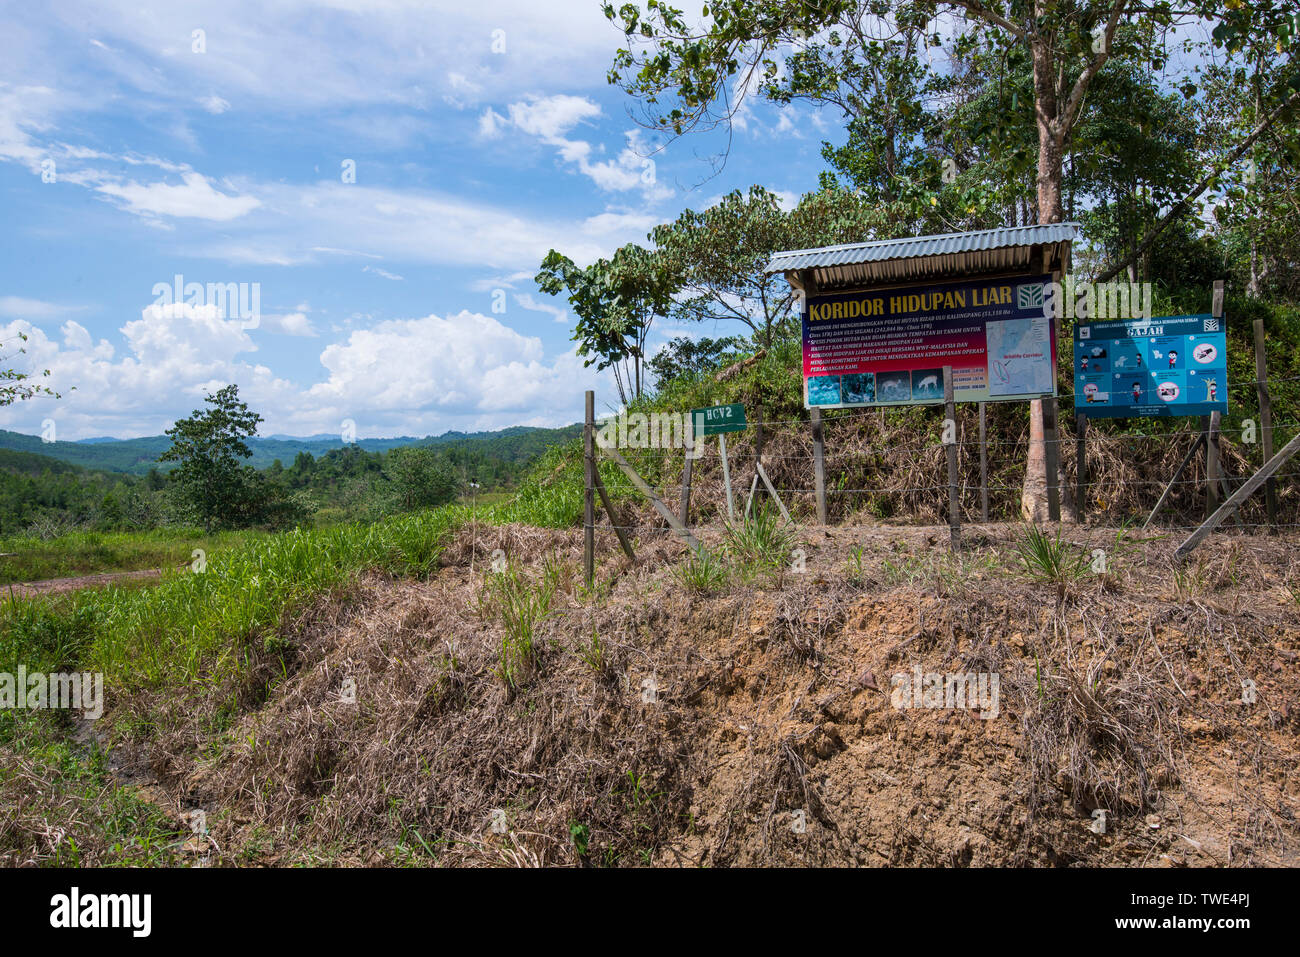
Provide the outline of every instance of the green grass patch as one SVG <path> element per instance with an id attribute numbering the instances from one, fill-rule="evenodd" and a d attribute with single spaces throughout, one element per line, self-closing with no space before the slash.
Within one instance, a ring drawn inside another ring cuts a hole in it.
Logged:
<path id="1" fill-rule="evenodd" d="M 1016 545 L 1016 551 L 1023 567 L 1029 578 L 1034 581 L 1064 585 L 1078 580 L 1089 571 L 1089 554 L 1062 540 L 1059 529 L 1054 536 L 1050 536 L 1033 524 L 1027 524 L 1023 538 Z"/>
<path id="2" fill-rule="evenodd" d="M 8 536 L 0 539 L 0 577 L 0 585 L 82 575 L 172 567 L 191 562 L 194 549 L 201 549 L 208 555 L 264 537 L 269 533 L 254 531 L 232 531 L 204 535 L 201 529 L 171 527 L 145 531 L 104 533 L 98 532 L 72 532 L 49 539 L 32 536 Z"/>
<path id="3" fill-rule="evenodd" d="M 238 671 L 246 660 L 250 643 L 275 641 L 285 617 L 369 567 L 400 575 L 426 576 L 437 560 L 448 536 L 464 518 L 464 509 L 450 508 L 405 515 L 368 525 L 356 524 L 253 536 L 234 546 L 209 550 L 203 570 L 168 571 L 154 588 L 134 589 L 114 587 L 78 592 L 50 602 L 40 598 L 8 600 L 0 617 L 0 651 L 27 662 L 53 648 L 76 648 L 82 669 L 104 672 L 107 687 L 116 691 L 183 684 L 201 678 L 217 681 Z"/>

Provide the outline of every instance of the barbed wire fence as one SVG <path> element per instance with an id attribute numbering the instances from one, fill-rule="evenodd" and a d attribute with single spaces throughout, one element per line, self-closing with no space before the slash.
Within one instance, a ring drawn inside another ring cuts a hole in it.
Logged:
<path id="1" fill-rule="evenodd" d="M 1250 380 L 1228 384 L 1229 411 L 1214 432 L 1196 417 L 1088 420 L 1088 471 L 1081 483 L 1077 471 L 1074 394 L 1045 399 L 1058 405 L 1057 449 L 1062 519 L 1077 516 L 1077 490 L 1084 491 L 1084 521 L 1093 526 L 1150 523 L 1168 532 L 1197 530 L 1214 506 L 1240 488 L 1264 463 L 1265 433 L 1278 449 L 1300 432 L 1295 410 L 1273 407 L 1271 424 L 1259 421 L 1256 401 L 1260 381 Z M 944 525 L 948 520 L 947 445 L 942 441 L 943 405 L 822 410 L 824 501 L 829 525 L 882 524 Z M 1018 521 L 1029 437 L 1023 403 L 989 403 L 990 429 L 982 442 L 978 435 L 977 406 L 967 403 L 956 407 L 957 495 L 961 523 L 980 523 L 986 495 L 989 522 Z M 759 460 L 797 524 L 817 524 L 816 458 L 812 417 L 765 419 L 758 409 L 749 430 L 729 436 L 728 450 L 736 519 L 768 498 L 754 466 Z M 723 482 L 719 443 L 711 437 L 694 449 L 688 508 L 683 490 L 685 449 L 621 447 L 617 450 L 684 526 L 717 525 L 732 519 Z M 647 505 L 644 491 L 596 450 L 597 465 L 618 520 L 612 523 L 596 501 L 596 528 L 640 536 L 672 533 L 670 522 Z M 1300 456 L 1271 477 L 1277 508 L 1271 522 L 1266 515 L 1263 490 L 1251 496 L 1223 527 L 1245 531 L 1300 529 Z M 1210 495 L 1206 447 L 1217 438 L 1218 490 Z M 1300 380 L 1300 376 L 1262 380 L 1271 393 Z M 979 481 L 981 451 L 988 461 L 988 481 Z M 1187 457 L 1184 473 L 1175 478 L 1175 464 Z M 1188 452 L 1204 439 L 1196 455 Z"/>

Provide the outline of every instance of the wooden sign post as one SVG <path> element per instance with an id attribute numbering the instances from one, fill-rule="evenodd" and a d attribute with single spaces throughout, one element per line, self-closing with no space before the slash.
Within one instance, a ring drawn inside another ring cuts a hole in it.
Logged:
<path id="1" fill-rule="evenodd" d="M 1076 493 L 1075 498 L 1076 520 L 1077 524 L 1084 524 L 1086 515 L 1086 499 L 1088 466 L 1087 459 L 1086 439 L 1088 423 L 1088 417 L 1082 412 L 1076 412 Z"/>
<path id="2" fill-rule="evenodd" d="M 825 489 L 824 450 L 824 440 L 821 413 L 819 408 L 813 407 L 810 412 L 814 450 L 815 482 L 815 491 L 819 525 L 827 525 L 827 509 Z"/>
<path id="3" fill-rule="evenodd" d="M 1267 377 L 1264 324 L 1262 319 L 1255 319 L 1253 323 L 1256 382 L 1260 416 L 1260 426 L 1263 459 L 1266 463 L 1273 456 L 1273 430 L 1271 404 L 1267 383 Z M 1275 481 L 1270 478 L 1265 483 L 1265 496 L 1266 516 L 1269 527 L 1270 534 L 1276 534 L 1276 518 L 1277 502 Z"/>
<path id="4" fill-rule="evenodd" d="M 701 442 L 709 435 L 717 435 L 719 439 L 720 453 L 727 499 L 729 520 L 735 522 L 735 509 L 725 437 L 727 433 L 744 431 L 747 427 L 744 406 L 738 402 L 733 404 L 696 409 L 691 411 L 692 431 L 695 442 Z M 689 490 L 683 496 L 688 499 Z"/>
<path id="5" fill-rule="evenodd" d="M 958 461 L 958 452 L 955 431 L 956 426 L 954 392 L 951 366 L 943 366 L 943 381 L 946 419 L 944 425 L 944 431 L 955 430 L 950 442 L 944 436 L 944 442 L 947 448 L 947 465 L 949 489 L 949 509 L 950 543 L 953 552 L 960 550 L 960 515 Z"/>
<path id="6" fill-rule="evenodd" d="M 1221 413 L 1216 411 L 1202 418 L 1202 429 L 1206 437 L 1206 475 L 1207 487 L 1206 518 L 1211 517 L 1220 507 L 1220 484 L 1222 480 L 1222 463 L 1220 443 L 1220 431 Z M 1225 280 L 1214 281 L 1212 300 L 1212 316 L 1222 320 L 1224 313 Z"/>
<path id="7" fill-rule="evenodd" d="M 720 455 L 723 472 L 729 520 L 735 522 L 735 512 L 726 445 L 725 434 L 721 434 L 719 438 Z"/>
<path id="8" fill-rule="evenodd" d="M 584 458 L 584 578 L 589 589 L 593 586 L 594 574 L 594 529 L 595 513 L 594 509 L 596 464 L 594 434 L 595 430 L 594 391 L 588 390 L 585 394 Z"/>
<path id="9" fill-rule="evenodd" d="M 978 404 L 979 420 L 980 474 L 981 512 L 981 522 L 987 524 L 989 520 L 988 456 L 987 433 L 987 403 L 982 402 Z"/>

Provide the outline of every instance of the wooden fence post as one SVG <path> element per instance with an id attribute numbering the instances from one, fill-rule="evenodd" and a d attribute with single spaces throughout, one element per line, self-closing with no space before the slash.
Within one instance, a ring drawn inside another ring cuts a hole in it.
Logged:
<path id="1" fill-rule="evenodd" d="M 588 390 L 585 394 L 584 461 L 585 489 L 584 498 L 584 574 L 587 586 L 592 587 L 594 579 L 594 516 L 595 474 L 596 464 L 594 450 L 594 391 Z"/>
<path id="2" fill-rule="evenodd" d="M 1290 459 L 1300 450 L 1300 434 L 1298 434 L 1257 472 L 1238 488 L 1218 510 L 1189 536 L 1175 551 L 1174 560 L 1180 561 L 1223 521 L 1237 510 L 1241 503 L 1269 479 Z"/>
<path id="3" fill-rule="evenodd" d="M 811 419 L 814 450 L 815 482 L 816 503 L 819 524 L 825 526 L 827 522 L 827 509 L 825 489 L 824 454 L 824 442 L 823 429 L 820 409 L 815 407 L 811 409 Z"/>
<path id="4" fill-rule="evenodd" d="M 684 527 L 690 528 L 689 510 L 691 491 L 692 471 L 694 456 L 697 450 L 696 440 L 694 436 L 694 415 L 688 415 L 686 428 L 687 444 L 685 452 L 683 477 L 680 507 L 680 520 Z M 703 436 L 698 441 L 703 443 Z"/>
<path id="5" fill-rule="evenodd" d="M 1207 443 L 1206 448 L 1207 518 L 1214 514 L 1220 504 L 1220 484 L 1222 480 L 1222 465 L 1220 439 L 1221 413 L 1215 410 L 1208 418 L 1204 418 Z M 1225 280 L 1216 280 L 1213 287 L 1212 316 L 1222 319 L 1224 311 L 1224 302 Z"/>
<path id="6" fill-rule="evenodd" d="M 1264 461 L 1271 459 L 1273 452 L 1273 432 L 1271 406 L 1271 398 L 1268 390 L 1266 360 L 1264 324 L 1262 319 L 1255 319 L 1253 325 L 1257 393 L 1259 401 L 1261 441 Z M 1270 477 L 1265 484 L 1265 497 L 1266 515 L 1270 534 L 1276 534 L 1276 515 L 1277 501 L 1275 480 Z"/>
<path id="7" fill-rule="evenodd" d="M 1202 431 L 1198 436 L 1175 471 L 1169 483 L 1163 491 L 1152 511 L 1142 527 L 1144 530 L 1154 520 L 1164 502 L 1179 480 L 1181 476 L 1206 440 L 1205 435 Z"/>
<path id="8" fill-rule="evenodd" d="M 620 518 L 609 497 L 597 467 L 593 472 L 595 486 L 601 502 L 619 541 L 621 547 L 629 559 L 635 560 L 636 556 L 626 529 L 621 524 Z"/>
<path id="9" fill-rule="evenodd" d="M 1076 417 L 1076 498 L 1075 508 L 1077 524 L 1084 524 L 1086 517 L 1086 506 L 1087 474 L 1088 465 L 1087 461 L 1086 438 L 1088 426 L 1088 417 L 1082 412 L 1077 412 Z"/>
<path id="10" fill-rule="evenodd" d="M 700 543 L 680 521 L 675 513 L 667 507 L 654 491 L 627 461 L 616 448 L 603 449 L 603 453 L 613 461 L 634 485 L 649 501 L 654 508 L 674 532 L 678 534 L 691 548 L 698 548 Z"/>
<path id="11" fill-rule="evenodd" d="M 1220 485 L 1222 472 L 1220 438 L 1221 413 L 1214 410 L 1207 419 L 1207 451 L 1206 455 L 1207 499 L 1207 518 L 1218 509 L 1220 502 Z"/>
<path id="12" fill-rule="evenodd" d="M 726 493 L 729 521 L 735 523 L 735 513 L 728 458 L 725 433 L 718 434 L 720 454 Z"/>
<path id="13" fill-rule="evenodd" d="M 1041 400 L 1043 412 L 1045 455 L 1047 476 L 1048 512 L 1049 521 L 1060 522 L 1061 518 L 1059 478 L 1059 428 L 1056 396 L 1047 396 Z"/>
<path id="14" fill-rule="evenodd" d="M 989 520 L 988 456 L 987 437 L 987 403 L 981 402 L 978 407 L 979 419 L 980 474 L 981 496 L 981 522 L 987 524 Z"/>
<path id="15" fill-rule="evenodd" d="M 953 430 L 952 441 L 946 443 L 949 497 L 950 548 L 955 552 L 960 549 L 960 511 L 958 481 L 958 452 L 955 433 L 956 427 L 954 392 L 951 366 L 943 366 L 945 413 L 946 419 L 943 431 Z"/>

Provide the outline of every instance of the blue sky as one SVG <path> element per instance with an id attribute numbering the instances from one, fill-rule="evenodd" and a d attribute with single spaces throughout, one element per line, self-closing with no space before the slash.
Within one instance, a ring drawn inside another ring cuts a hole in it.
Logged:
<path id="1" fill-rule="evenodd" d="M 259 2 L 24 4 L 5 0 L 0 41 L 0 344 L 12 356 L 20 331 L 30 337 L 15 367 L 48 369 L 62 400 L 39 399 L 0 409 L 0 427 L 35 434 L 52 419 L 59 439 L 156 434 L 200 404 L 204 393 L 231 381 L 265 419 L 263 434 L 336 433 L 350 419 L 361 437 L 568 423 L 581 419 L 582 389 L 595 388 L 602 408 L 616 399 L 611 380 L 583 368 L 573 349 L 564 301 L 540 294 L 530 279 L 549 247 L 585 262 L 644 236 L 651 226 L 756 182 L 792 197 L 816 187 L 821 139 L 837 137 L 836 120 L 798 108 L 747 107 L 723 174 L 709 178 L 717 139 L 690 136 L 661 148 L 628 114 L 635 105 L 605 80 L 621 36 L 602 16 L 597 0 L 455 3 L 350 0 Z M 178 274 L 184 283 L 242 284 L 260 300 L 255 320 L 212 304 L 161 301 Z M 679 332 L 714 333 L 664 327 L 651 345 Z"/>

